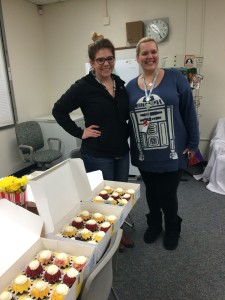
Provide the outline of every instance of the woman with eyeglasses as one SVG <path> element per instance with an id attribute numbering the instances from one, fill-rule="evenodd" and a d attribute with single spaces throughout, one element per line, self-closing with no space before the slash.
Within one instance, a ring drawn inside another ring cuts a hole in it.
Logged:
<path id="1" fill-rule="evenodd" d="M 52 111 L 53 115 L 60 126 L 74 137 L 82 139 L 81 150 L 81 155 L 87 172 L 102 170 L 104 180 L 120 181 L 124 182 L 128 181 L 129 165 L 129 148 L 128 141 L 129 131 L 127 121 L 129 117 L 129 106 L 128 95 L 124 86 L 125 82 L 118 76 L 112 73 L 115 65 L 115 49 L 111 41 L 96 33 L 93 33 L 92 38 L 93 42 L 88 47 L 88 52 L 91 69 L 89 74 L 76 81 L 61 97 L 55 104 Z M 83 114 L 85 123 L 85 128 L 83 131 L 70 117 L 70 113 L 80 107 Z M 124 243 L 128 246 L 134 246 L 131 240 L 130 243 Z"/>

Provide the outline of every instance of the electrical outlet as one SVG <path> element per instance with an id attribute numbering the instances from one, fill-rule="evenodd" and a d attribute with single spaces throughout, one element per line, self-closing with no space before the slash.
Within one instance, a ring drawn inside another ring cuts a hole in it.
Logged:
<path id="1" fill-rule="evenodd" d="M 105 26 L 110 24 L 110 18 L 108 17 L 104 17 L 103 20 L 103 25 Z"/>

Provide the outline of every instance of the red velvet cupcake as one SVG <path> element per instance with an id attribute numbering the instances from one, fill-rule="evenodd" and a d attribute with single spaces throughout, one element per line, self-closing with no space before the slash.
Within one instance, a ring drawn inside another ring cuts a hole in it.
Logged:
<path id="1" fill-rule="evenodd" d="M 128 202 L 131 198 L 131 195 L 127 193 L 125 193 L 122 198 L 127 200 Z"/>
<path id="2" fill-rule="evenodd" d="M 103 222 L 100 226 L 100 230 L 106 232 L 108 231 L 111 225 L 110 222 L 106 221 L 107 222 Z"/>
<path id="3" fill-rule="evenodd" d="M 69 270 L 65 273 L 67 274 L 64 274 L 63 279 L 63 283 L 70 287 L 71 287 L 76 280 L 76 276 L 77 277 L 79 273 L 77 269 L 76 271 L 76 269 L 72 267 L 73 268 L 67 269 Z"/>
<path id="4" fill-rule="evenodd" d="M 104 200 L 105 198 L 105 200 L 109 197 L 107 191 L 105 190 L 103 190 L 99 193 L 99 197 L 100 195 Z"/>
<path id="5" fill-rule="evenodd" d="M 44 274 L 44 279 L 50 283 L 54 283 L 58 281 L 59 281 L 59 280 L 61 276 L 61 272 L 59 268 L 55 265 L 48 265 L 50 266 L 46 267 L 46 270 Z"/>
<path id="6" fill-rule="evenodd" d="M 75 217 L 72 221 L 71 225 L 79 229 L 83 227 L 84 223 L 82 218 L 80 217 Z"/>
<path id="7" fill-rule="evenodd" d="M 91 219 L 86 222 L 85 227 L 89 230 L 93 232 L 94 231 L 98 230 L 98 226 L 97 222 L 93 219 Z"/>
<path id="8" fill-rule="evenodd" d="M 120 199 L 120 195 L 116 192 L 113 192 L 111 196 L 112 198 L 116 200 Z"/>
<path id="9" fill-rule="evenodd" d="M 38 260 L 34 260 L 30 262 L 26 269 L 26 275 L 32 278 L 35 278 L 41 275 L 43 271 L 43 268 L 41 264 Z"/>

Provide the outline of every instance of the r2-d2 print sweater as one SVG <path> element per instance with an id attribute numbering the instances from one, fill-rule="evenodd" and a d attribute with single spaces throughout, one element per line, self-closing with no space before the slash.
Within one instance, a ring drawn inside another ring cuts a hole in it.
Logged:
<path id="1" fill-rule="evenodd" d="M 187 157 L 182 153 L 186 148 L 197 150 L 199 139 L 199 133 L 197 116 L 191 89 L 188 81 L 181 72 L 174 69 L 165 69 L 164 76 L 157 87 L 153 89 L 150 101 L 146 101 L 145 92 L 139 87 L 137 82 L 138 78 L 132 79 L 126 86 L 129 95 L 130 119 L 129 121 L 131 133 L 130 141 L 131 153 L 131 160 L 133 165 L 144 171 L 157 173 L 177 171 L 179 169 L 185 169 L 187 166 Z"/>

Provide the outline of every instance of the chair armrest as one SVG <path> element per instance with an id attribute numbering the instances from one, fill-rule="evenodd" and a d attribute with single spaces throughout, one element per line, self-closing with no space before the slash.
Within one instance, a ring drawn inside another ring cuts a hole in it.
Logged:
<path id="1" fill-rule="evenodd" d="M 53 144 L 50 142 L 55 141 L 57 142 L 57 151 L 61 152 L 61 146 L 62 144 L 61 139 L 57 138 L 51 138 L 53 137 L 49 138 L 48 137 L 47 141 L 49 148 L 53 150 L 54 148 L 53 149 Z"/>
<path id="2" fill-rule="evenodd" d="M 18 148 L 19 148 L 19 152 L 21 157 L 24 162 L 28 162 L 27 161 L 24 156 L 26 154 L 30 155 L 29 156 L 29 161 L 33 163 L 34 163 L 33 157 L 34 151 L 33 147 L 32 146 L 24 145 L 19 145 Z M 26 150 L 24 153 L 23 150 Z"/>

